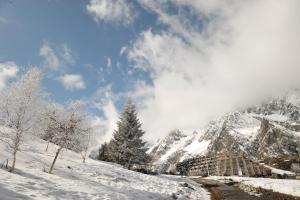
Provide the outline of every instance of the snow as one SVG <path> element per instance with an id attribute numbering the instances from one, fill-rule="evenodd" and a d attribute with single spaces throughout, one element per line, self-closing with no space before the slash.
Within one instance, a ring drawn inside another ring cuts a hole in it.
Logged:
<path id="1" fill-rule="evenodd" d="M 63 151 L 56 164 L 52 175 L 43 171 L 48 170 L 54 156 L 57 146 L 51 143 L 47 153 L 45 150 L 47 143 L 36 139 L 25 143 L 21 152 L 18 152 L 17 157 L 16 170 L 14 173 L 10 173 L 3 169 L 0 169 L 0 188 L 1 200 L 20 199 L 41 199 L 45 200 L 68 199 L 154 199 L 172 199 L 173 192 L 181 199 L 209 199 L 209 193 L 200 187 L 193 186 L 194 190 L 183 186 L 180 182 L 181 180 L 171 180 L 165 177 L 159 176 L 151 176 L 127 170 L 118 165 L 114 164 L 87 159 L 83 164 L 80 155 L 71 151 Z M 0 143 L 0 164 L 2 164 L 7 157 L 11 160 L 11 156 L 3 143 Z"/>
<path id="2" fill-rule="evenodd" d="M 160 163 L 167 161 L 168 158 L 173 154 L 184 147 L 185 146 L 187 141 L 191 139 L 191 136 L 187 136 L 189 137 L 185 137 L 177 141 L 173 141 L 175 142 L 172 144 L 170 149 L 162 156 L 161 157 L 159 160 Z"/>
<path id="3" fill-rule="evenodd" d="M 243 128 L 235 129 L 235 131 L 236 131 L 240 134 L 246 137 L 254 137 L 257 133 L 260 127 L 261 126 L 257 126 L 248 128 Z"/>
<path id="4" fill-rule="evenodd" d="M 171 156 L 175 153 L 180 150 L 182 150 L 184 151 L 184 155 L 181 157 L 180 161 L 181 161 L 192 156 L 193 156 L 205 153 L 209 144 L 210 144 L 210 140 L 203 140 L 199 142 L 199 140 L 198 138 L 203 134 L 197 134 L 199 135 L 190 136 L 180 139 L 182 140 L 176 141 L 174 142 L 169 150 L 163 155 L 162 155 L 157 164 L 165 162 Z M 188 145 L 187 144 L 188 141 L 192 139 L 193 137 L 193 141 Z"/>
<path id="5" fill-rule="evenodd" d="M 184 148 L 185 151 L 189 154 L 195 155 L 199 154 L 203 154 L 207 149 L 207 148 L 210 143 L 210 141 L 208 140 L 204 140 L 200 142 L 198 141 L 200 140 L 194 140 L 191 144 Z"/>
<path id="6" fill-rule="evenodd" d="M 146 152 L 147 154 L 151 153 L 156 146 L 157 145 L 151 145 Z M 158 140 L 157 142 L 159 142 Z"/>
<path id="7" fill-rule="evenodd" d="M 261 178 L 240 177 L 234 177 L 236 176 L 223 177 L 213 176 L 208 178 L 208 179 L 221 180 L 231 179 L 234 181 L 239 182 L 243 184 L 258 188 L 259 187 L 264 188 L 262 189 L 272 190 L 272 191 L 290 195 L 300 197 L 300 180 L 282 179 Z"/>
<path id="8" fill-rule="evenodd" d="M 176 147 L 171 148 L 166 154 L 165 154 L 161 157 L 159 161 L 162 162 L 166 161 L 170 156 L 178 150 Z"/>
<path id="9" fill-rule="evenodd" d="M 265 167 L 271 169 L 271 172 L 277 174 L 284 175 L 284 174 L 292 176 L 293 176 L 297 175 L 293 172 L 279 169 L 275 168 L 272 167 L 264 164 Z"/>
<path id="10" fill-rule="evenodd" d="M 254 118 L 256 117 L 256 115 L 252 113 L 249 113 L 245 114 L 238 114 L 235 119 L 236 120 L 230 121 L 230 128 L 231 126 L 230 134 L 235 136 L 238 138 L 240 137 L 249 139 L 253 138 L 253 140 L 256 136 L 260 127 L 261 123 L 258 119 Z"/>
<path id="11" fill-rule="evenodd" d="M 5 127 L 6 126 L 1 126 L 0 124 L 0 132 L 7 133 L 13 132 L 13 129 Z"/>
<path id="12" fill-rule="evenodd" d="M 298 107 L 300 107 L 300 91 L 299 89 L 295 89 L 293 90 L 288 92 L 286 100 L 287 102 Z"/>
<path id="13" fill-rule="evenodd" d="M 295 136 L 300 138 L 300 132 L 293 132 L 293 133 Z"/>
<path id="14" fill-rule="evenodd" d="M 280 122 L 284 122 L 288 120 L 288 117 L 283 115 L 277 114 L 273 114 L 269 115 L 266 115 L 265 117 L 270 120 Z"/>

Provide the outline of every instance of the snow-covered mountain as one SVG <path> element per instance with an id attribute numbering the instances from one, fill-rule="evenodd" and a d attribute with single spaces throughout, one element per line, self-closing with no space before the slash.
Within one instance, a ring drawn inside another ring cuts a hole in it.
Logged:
<path id="1" fill-rule="evenodd" d="M 259 105 L 247 109 L 226 114 L 212 121 L 205 127 L 198 132 L 188 136 L 183 134 L 179 131 L 174 132 L 162 139 L 149 150 L 149 154 L 153 157 L 153 164 L 158 167 L 161 171 L 169 171 L 174 169 L 176 163 L 188 158 L 198 155 L 215 155 L 219 153 L 237 152 L 246 154 L 249 158 L 262 159 L 269 157 L 275 157 L 281 155 L 297 155 L 297 143 L 296 139 L 300 137 L 300 92 L 295 90 L 282 97 L 270 100 Z"/>
<path id="2" fill-rule="evenodd" d="M 172 132 L 164 138 L 158 141 L 155 145 L 150 148 L 148 152 L 151 156 L 154 162 L 152 163 L 161 171 L 168 171 L 174 169 L 176 163 L 186 158 L 201 154 L 203 154 L 209 145 L 209 141 L 205 140 L 201 140 L 201 134 L 195 132 L 189 136 L 183 134 L 178 130 Z"/>

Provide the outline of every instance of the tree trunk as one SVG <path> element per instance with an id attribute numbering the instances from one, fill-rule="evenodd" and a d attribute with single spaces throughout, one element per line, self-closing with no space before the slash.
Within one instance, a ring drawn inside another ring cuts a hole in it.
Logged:
<path id="1" fill-rule="evenodd" d="M 19 128 L 19 124 L 18 122 L 17 127 L 16 134 L 13 146 L 13 162 L 10 170 L 9 171 L 9 172 L 13 172 L 15 168 L 16 160 L 16 156 L 17 152 L 19 149 L 20 142 L 21 132 Z"/>
<path id="2" fill-rule="evenodd" d="M 131 170 L 132 167 L 131 158 L 130 158 L 127 164 L 128 164 L 127 169 L 130 170 Z"/>
<path id="3" fill-rule="evenodd" d="M 50 168 L 49 173 L 50 174 L 52 174 L 53 169 L 56 161 L 60 152 L 62 149 L 60 146 L 57 151 L 54 159 Z"/>
<path id="4" fill-rule="evenodd" d="M 83 162 L 84 164 L 86 159 L 87 153 L 87 151 L 83 152 L 82 151 L 81 156 L 83 160 Z"/>
<path id="5" fill-rule="evenodd" d="M 13 172 L 15 168 L 16 158 L 17 151 L 15 150 L 14 149 L 13 156 L 13 160 L 11 168 L 9 171 L 9 172 Z"/>
<path id="6" fill-rule="evenodd" d="M 48 141 L 45 151 L 46 153 L 48 150 L 48 149 L 50 141 Z"/>

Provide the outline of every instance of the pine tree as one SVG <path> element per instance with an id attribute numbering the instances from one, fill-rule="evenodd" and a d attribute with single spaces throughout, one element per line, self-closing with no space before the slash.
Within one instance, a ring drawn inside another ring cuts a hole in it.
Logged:
<path id="1" fill-rule="evenodd" d="M 113 161 L 122 165 L 130 169 L 131 169 L 133 165 L 138 164 L 136 165 L 141 165 L 146 163 L 148 159 L 148 155 L 146 153 L 147 149 L 145 146 L 146 143 L 141 139 L 145 132 L 141 128 L 142 124 L 139 121 L 137 117 L 137 113 L 131 99 L 129 99 L 122 114 L 121 113 L 120 120 L 117 124 L 117 130 L 114 131 L 113 138 L 110 143 L 109 146 L 112 155 Z"/>
<path id="2" fill-rule="evenodd" d="M 105 143 L 107 142 L 103 143 L 99 149 L 99 150 L 98 158 L 96 159 L 103 161 L 111 161 L 109 153 L 109 147 L 107 143 Z"/>

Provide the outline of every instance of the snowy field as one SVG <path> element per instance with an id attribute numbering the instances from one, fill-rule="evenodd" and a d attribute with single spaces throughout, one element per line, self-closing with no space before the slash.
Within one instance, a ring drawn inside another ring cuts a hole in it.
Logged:
<path id="1" fill-rule="evenodd" d="M 258 188 L 259 187 L 265 189 L 270 190 L 284 194 L 300 197 L 300 180 L 280 179 L 260 178 L 241 177 L 237 177 L 233 176 L 225 177 L 212 176 L 207 179 L 222 180 L 231 179 L 234 181 L 242 183 L 245 185 L 247 185 Z"/>
<path id="2" fill-rule="evenodd" d="M 0 200 L 31 199 L 45 200 L 56 199 L 85 199 L 89 200 L 98 199 L 135 199 L 139 200 L 144 199 L 172 199 L 174 195 L 182 199 L 209 199 L 209 194 L 204 189 L 192 184 L 193 189 L 184 186 L 180 180 L 171 180 L 166 177 L 146 175 L 124 169 L 120 166 L 88 159 L 84 165 L 79 155 L 71 151 L 64 151 L 62 157 L 60 155 L 56 164 L 55 169 L 52 175 L 42 171 L 45 169 L 48 170 L 56 149 L 55 145 L 51 144 L 47 152 L 45 152 L 46 142 L 42 141 L 32 141 L 23 146 L 23 151 L 18 153 L 17 157 L 16 172 L 10 173 L 3 169 L 0 169 Z M 11 158 L 11 155 L 7 151 L 3 143 L 0 143 L 0 157 L 1 165 L 6 158 Z"/>

